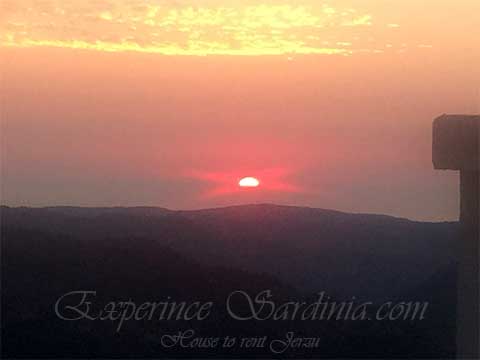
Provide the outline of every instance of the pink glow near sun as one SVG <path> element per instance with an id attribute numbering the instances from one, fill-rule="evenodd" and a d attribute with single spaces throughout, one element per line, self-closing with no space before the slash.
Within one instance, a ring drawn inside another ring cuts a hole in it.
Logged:
<path id="1" fill-rule="evenodd" d="M 200 195 L 201 197 L 208 198 L 222 196 L 232 196 L 237 195 L 241 196 L 245 190 L 256 190 L 252 194 L 256 193 L 265 195 L 268 193 L 275 193 L 297 192 L 301 190 L 287 179 L 291 172 L 283 168 L 273 168 L 271 169 L 260 169 L 255 171 L 209 172 L 195 171 L 191 176 L 204 182 L 209 185 L 207 191 Z M 256 174 L 256 177 L 242 177 L 239 173 L 244 173 Z"/>

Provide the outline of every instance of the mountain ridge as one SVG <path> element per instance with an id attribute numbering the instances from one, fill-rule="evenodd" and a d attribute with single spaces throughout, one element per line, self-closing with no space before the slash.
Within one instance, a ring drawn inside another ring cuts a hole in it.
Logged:
<path id="1" fill-rule="evenodd" d="M 382 215 L 351 214 L 337 211 L 314 208 L 264 204 L 247 205 L 199 210 L 167 210 L 160 208 L 5 208 L 1 212 L 2 227 L 34 230 L 43 233 L 60 234 L 83 239 L 93 243 L 104 239 L 143 238 L 156 241 L 204 264 L 232 267 L 239 270 L 271 274 L 289 285 L 308 291 L 328 290 L 341 297 L 362 294 L 367 298 L 387 298 L 417 286 L 441 268 L 455 262 L 454 247 L 459 223 L 447 222 L 435 223 L 414 221 Z"/>
<path id="2" fill-rule="evenodd" d="M 308 206 L 291 205 L 271 203 L 248 203 L 246 204 L 232 205 L 194 209 L 174 209 L 158 206 L 80 206 L 66 205 L 44 206 L 20 206 L 0 205 L 0 210 L 37 210 L 70 211 L 79 210 L 83 212 L 88 211 L 104 212 L 123 211 L 149 211 L 186 214 L 208 212 L 227 211 L 237 209 L 260 208 L 274 208 L 294 210 L 300 210 L 329 213 L 341 215 L 354 216 L 360 216 L 395 219 L 402 221 L 406 221 L 416 223 L 429 223 L 433 224 L 444 223 L 458 223 L 454 220 L 432 221 L 424 221 L 398 216 L 376 213 L 351 212 L 334 209 L 323 208 Z"/>

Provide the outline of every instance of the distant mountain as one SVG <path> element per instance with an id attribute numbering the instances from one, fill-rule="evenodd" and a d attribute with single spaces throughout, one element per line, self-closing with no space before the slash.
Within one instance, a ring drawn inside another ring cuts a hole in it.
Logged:
<path id="1" fill-rule="evenodd" d="M 61 207 L 39 208 L 16 208 L 2 207 L 1 216 L 4 227 L 16 227 L 85 238 L 93 241 L 107 237 L 142 237 L 156 241 L 204 264 L 224 266 L 246 271 L 270 274 L 304 292 L 327 291 L 341 298 L 354 296 L 369 299 L 387 299 L 416 287 L 440 269 L 455 262 L 453 251 L 458 229 L 458 223 L 436 223 L 418 222 L 381 215 L 353 214 L 313 208 L 260 204 L 191 211 L 173 211 L 161 208 L 83 208 Z"/>

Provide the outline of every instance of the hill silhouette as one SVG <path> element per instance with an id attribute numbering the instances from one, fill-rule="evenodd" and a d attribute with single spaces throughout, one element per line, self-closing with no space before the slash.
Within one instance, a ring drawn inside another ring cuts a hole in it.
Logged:
<path id="1" fill-rule="evenodd" d="M 458 223 L 434 223 L 418 222 L 381 215 L 353 214 L 321 209 L 261 204 L 192 211 L 172 211 L 161 208 L 85 208 L 63 207 L 39 208 L 2 208 L 2 221 L 5 228 L 16 227 L 50 233 L 56 233 L 89 239 L 93 241 L 107 237 L 142 237 L 171 248 L 204 264 L 223 266 L 258 273 L 266 273 L 276 277 L 290 285 L 307 292 L 325 290 L 339 297 L 362 296 L 366 298 L 384 299 L 402 293 L 426 280 L 440 269 L 456 261 L 453 257 Z"/>
<path id="2" fill-rule="evenodd" d="M 1 207 L 2 235 L 2 325 L 3 355 L 10 357 L 237 357 L 272 357 L 266 349 L 243 349 L 230 352 L 178 350 L 170 352 L 159 345 L 159 334 L 178 331 L 189 326 L 205 335 L 230 334 L 238 336 L 260 336 L 281 337 L 289 330 L 322 338 L 321 347 L 311 352 L 293 350 L 284 355 L 299 357 L 448 357 L 454 353 L 455 259 L 452 255 L 458 229 L 458 223 L 424 223 L 380 215 L 350 214 L 328 210 L 263 204 L 191 211 L 176 211 L 160 208 L 87 208 L 65 207 L 33 208 Z M 52 307 L 61 294 L 80 289 L 95 289 L 100 303 L 113 299 L 132 299 L 138 302 L 160 299 L 168 295 L 173 299 L 214 301 L 221 304 L 231 291 L 240 289 L 253 294 L 269 288 L 278 301 L 313 298 L 323 290 L 336 300 L 358 298 L 378 304 L 387 300 L 427 301 L 431 304 L 429 316 L 424 322 L 313 322 L 299 321 L 231 322 L 224 310 L 218 310 L 206 321 L 189 323 L 174 321 L 158 323 L 130 321 L 118 335 L 111 323 L 65 322 L 56 317 Z"/>

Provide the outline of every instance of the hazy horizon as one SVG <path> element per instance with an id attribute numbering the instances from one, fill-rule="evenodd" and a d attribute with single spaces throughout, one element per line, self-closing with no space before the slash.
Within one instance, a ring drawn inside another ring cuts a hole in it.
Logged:
<path id="1" fill-rule="evenodd" d="M 21 208 L 34 209 L 49 209 L 53 208 L 62 209 L 62 208 L 67 209 L 71 208 L 76 209 L 103 209 L 107 210 L 112 209 L 155 209 L 176 212 L 194 212 L 198 211 L 225 210 L 232 208 L 241 208 L 258 206 L 263 207 L 275 207 L 292 208 L 316 210 L 326 211 L 336 213 L 363 216 L 361 215 L 372 216 L 383 216 L 400 219 L 403 219 L 414 222 L 430 222 L 434 223 L 451 222 L 457 222 L 459 219 L 441 220 L 421 220 L 398 216 L 372 212 L 350 212 L 332 208 L 317 207 L 305 205 L 290 204 L 282 203 L 245 203 L 243 204 L 238 204 L 222 205 L 210 207 L 188 208 L 187 209 L 179 208 L 171 208 L 154 205 L 134 205 L 128 206 L 120 205 L 98 206 L 66 205 L 59 204 L 55 205 L 34 206 L 24 205 L 12 205 L 0 204 L 0 207 L 3 207 L 15 209 Z"/>

